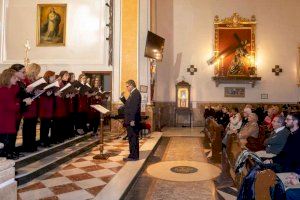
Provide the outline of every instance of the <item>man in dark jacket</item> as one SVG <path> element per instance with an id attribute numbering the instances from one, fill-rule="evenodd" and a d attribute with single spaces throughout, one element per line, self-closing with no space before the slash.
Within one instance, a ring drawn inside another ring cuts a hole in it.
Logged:
<path id="1" fill-rule="evenodd" d="M 276 154 L 276 155 L 281 152 L 284 147 L 290 132 L 285 126 L 285 117 L 283 116 L 278 116 L 274 118 L 272 122 L 272 125 L 274 129 L 271 136 L 265 141 L 266 151 L 268 153 Z"/>
<path id="2" fill-rule="evenodd" d="M 130 153 L 128 157 L 129 158 L 124 158 L 125 161 L 131 161 L 138 160 L 139 158 L 139 129 L 141 118 L 141 95 L 139 91 L 137 90 L 135 82 L 132 80 L 128 80 L 126 83 L 126 87 L 128 91 L 130 94 L 127 101 L 123 95 L 120 99 L 124 104 L 124 110 L 125 108 L 124 115 L 125 115 L 124 122 L 125 126 L 126 126 L 129 143 L 129 147 Z"/>
<path id="3" fill-rule="evenodd" d="M 289 135 L 286 143 L 284 147 L 280 153 L 275 157 L 270 160 L 266 160 L 265 163 L 274 163 L 272 168 L 274 169 L 276 173 L 281 172 L 294 172 L 300 174 L 300 153 L 299 155 L 300 149 L 300 130 L 299 126 L 300 122 L 300 114 L 298 113 L 292 113 L 294 114 L 289 114 L 286 118 L 286 125 L 288 129 L 289 127 L 291 132 Z"/>

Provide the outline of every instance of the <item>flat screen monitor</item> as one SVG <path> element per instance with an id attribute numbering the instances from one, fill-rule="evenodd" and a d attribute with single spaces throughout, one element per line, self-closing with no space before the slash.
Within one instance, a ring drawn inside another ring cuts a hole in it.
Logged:
<path id="1" fill-rule="evenodd" d="M 148 31 L 147 37 L 145 50 L 145 54 L 144 55 L 149 58 L 154 59 L 157 61 L 162 61 L 163 56 L 163 52 L 165 39 L 157 35 L 150 31 Z"/>

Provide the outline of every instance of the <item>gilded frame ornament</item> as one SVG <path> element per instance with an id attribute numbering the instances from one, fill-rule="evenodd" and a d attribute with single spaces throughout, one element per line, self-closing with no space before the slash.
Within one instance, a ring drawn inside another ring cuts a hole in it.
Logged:
<path id="1" fill-rule="evenodd" d="M 256 19 L 254 15 L 249 19 L 241 17 L 238 13 L 234 13 L 231 17 L 221 19 L 216 15 L 214 19 L 215 40 L 214 45 L 214 57 L 207 62 L 210 64 L 214 64 L 215 70 L 215 76 L 225 77 L 230 76 L 242 76 L 247 77 L 252 76 L 256 76 L 255 56 L 256 50 L 255 52 L 256 45 L 255 43 Z M 235 75 L 229 74 L 228 69 L 229 67 L 228 62 L 234 62 L 232 58 L 227 57 L 226 52 L 230 51 L 231 55 L 235 50 L 236 52 L 237 46 L 234 50 L 232 41 L 240 39 L 241 38 L 239 46 L 243 41 L 247 43 L 247 49 L 248 53 L 247 62 L 243 70 L 243 73 Z M 228 35 L 234 33 L 235 40 L 221 35 Z M 227 45 L 225 49 L 225 44 Z"/>
<path id="2" fill-rule="evenodd" d="M 37 23 L 36 27 L 37 31 L 37 46 L 65 46 L 66 42 L 66 38 L 67 18 L 67 4 L 37 4 Z"/>

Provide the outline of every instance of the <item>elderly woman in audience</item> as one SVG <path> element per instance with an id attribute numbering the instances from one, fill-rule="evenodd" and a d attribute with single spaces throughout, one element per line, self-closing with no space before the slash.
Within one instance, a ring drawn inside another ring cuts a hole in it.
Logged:
<path id="1" fill-rule="evenodd" d="M 244 145 L 247 143 L 247 138 L 251 136 L 251 137 L 258 138 L 259 129 L 258 122 L 257 124 L 258 119 L 257 115 L 254 113 L 250 113 L 248 117 L 248 122 L 242 128 L 238 134 L 239 139 L 241 144 Z"/>
<path id="2" fill-rule="evenodd" d="M 251 108 L 248 108 L 250 107 L 246 105 L 246 106 L 243 111 L 243 112 L 242 126 L 244 126 L 246 123 L 247 125 L 248 119 L 249 114 L 253 113 L 252 112 Z"/>
<path id="3" fill-rule="evenodd" d="M 273 129 L 272 122 L 275 116 L 279 115 L 279 107 L 277 106 L 272 106 L 268 108 L 268 114 L 265 118 L 263 124 L 267 127 L 267 131 L 271 132 Z"/>
<path id="4" fill-rule="evenodd" d="M 226 134 L 223 139 L 222 141 L 223 145 L 225 145 L 226 146 L 228 138 L 228 135 L 233 134 L 237 134 L 239 129 L 241 128 L 242 123 L 242 119 L 240 114 L 238 108 L 232 108 L 231 111 L 230 115 L 231 115 L 229 122 L 225 130 Z"/>

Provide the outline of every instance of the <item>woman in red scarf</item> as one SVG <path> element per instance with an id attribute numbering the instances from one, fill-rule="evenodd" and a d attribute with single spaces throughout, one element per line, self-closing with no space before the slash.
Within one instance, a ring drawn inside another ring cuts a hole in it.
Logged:
<path id="1" fill-rule="evenodd" d="M 13 87 L 17 82 L 18 79 L 15 75 L 16 71 L 12 69 L 5 69 L 0 76 L 0 142 L 4 144 L 4 147 L 1 151 L 1 156 L 7 157 L 9 159 L 16 159 L 19 157 L 14 156 L 13 153 L 15 147 L 16 129 L 16 121 L 20 104 L 16 97 L 17 92 L 17 87 Z"/>

